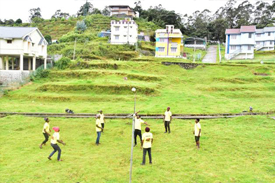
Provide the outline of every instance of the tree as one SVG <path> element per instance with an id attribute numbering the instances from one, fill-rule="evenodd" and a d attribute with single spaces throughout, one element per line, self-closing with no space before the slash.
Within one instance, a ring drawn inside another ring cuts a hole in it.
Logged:
<path id="1" fill-rule="evenodd" d="M 53 17 L 50 18 L 65 18 L 66 19 L 70 16 L 69 13 L 65 13 L 60 10 L 56 10 L 55 14 L 51 16 Z"/>
<path id="2" fill-rule="evenodd" d="M 236 8 L 237 13 L 236 18 L 236 27 L 241 27 L 243 25 L 249 25 L 251 24 L 253 19 L 252 18 L 251 14 L 253 14 L 253 8 L 254 8 L 252 4 L 250 4 L 248 0 L 245 1 L 240 4 L 239 5 L 237 9 Z"/>
<path id="3" fill-rule="evenodd" d="M 50 35 L 47 35 L 43 38 L 45 38 L 49 45 L 53 44 L 52 43 L 52 39 Z"/>
<path id="4" fill-rule="evenodd" d="M 256 3 L 256 8 L 254 12 L 255 19 L 254 20 L 254 24 L 256 24 L 258 28 L 262 28 L 268 25 L 269 24 L 273 23 L 272 19 L 275 11 L 275 2 L 274 0 L 272 5 L 269 5 L 267 2 L 259 1 L 257 2 Z"/>
<path id="5" fill-rule="evenodd" d="M 79 11 L 77 12 L 77 16 L 85 16 L 93 13 L 93 6 L 90 2 L 86 2 L 85 4 L 81 6 Z"/>
<path id="6" fill-rule="evenodd" d="M 33 21 L 34 18 L 37 18 L 42 19 L 41 10 L 39 7 L 38 8 L 34 8 L 29 10 L 30 14 L 29 19 L 30 17 L 30 21 Z"/>
<path id="7" fill-rule="evenodd" d="M 141 1 L 138 1 L 134 3 L 135 5 L 135 7 L 133 9 L 134 11 L 139 13 L 140 16 L 142 12 L 142 10 Z"/>
<path id="8" fill-rule="evenodd" d="M 101 11 L 99 10 L 100 9 L 94 8 L 91 14 L 101 14 Z"/>
<path id="9" fill-rule="evenodd" d="M 108 6 L 104 6 L 106 7 L 102 10 L 102 14 L 106 16 L 110 16 L 110 11 Z"/>
<path id="10" fill-rule="evenodd" d="M 22 20 L 20 19 L 18 19 L 14 22 L 17 24 L 22 24 Z"/>
<path id="11" fill-rule="evenodd" d="M 84 21 L 83 20 L 81 21 L 77 21 L 76 28 L 77 32 L 81 33 L 85 31 L 87 28 L 87 27 Z"/>

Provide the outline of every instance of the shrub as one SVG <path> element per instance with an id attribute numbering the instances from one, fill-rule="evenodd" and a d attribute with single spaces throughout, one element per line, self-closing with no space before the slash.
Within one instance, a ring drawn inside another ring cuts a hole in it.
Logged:
<path id="1" fill-rule="evenodd" d="M 87 28 L 87 27 L 84 21 L 82 20 L 83 21 L 78 21 L 76 25 L 76 30 L 81 33 L 85 31 Z"/>
<path id="2" fill-rule="evenodd" d="M 71 61 L 70 59 L 66 57 L 62 57 L 62 58 L 58 60 L 55 64 L 55 67 L 61 70 L 66 69 L 69 65 Z"/>

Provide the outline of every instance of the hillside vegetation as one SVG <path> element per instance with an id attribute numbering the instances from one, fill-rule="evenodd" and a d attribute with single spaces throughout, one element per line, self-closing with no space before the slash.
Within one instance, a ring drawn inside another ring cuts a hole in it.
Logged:
<path id="1" fill-rule="evenodd" d="M 102 108 L 107 113 L 131 113 L 133 106 L 133 99 L 134 95 L 131 91 L 132 86 L 137 88 L 137 105 L 143 113 L 162 113 L 167 106 L 171 106 L 173 113 L 217 113 L 240 112 L 248 110 L 251 105 L 255 111 L 268 111 L 275 110 L 273 103 L 275 102 L 274 88 L 275 74 L 275 65 L 248 64 L 248 65 L 233 64 L 207 65 L 200 65 L 196 68 L 191 70 L 186 70 L 177 65 L 166 66 L 157 61 L 98 61 L 86 61 L 85 60 L 71 61 L 65 70 L 54 69 L 45 71 L 43 78 L 37 79 L 31 84 L 23 87 L 19 90 L 12 91 L 0 99 L 0 111 L 21 112 L 63 112 L 67 108 L 73 109 L 77 113 L 93 113 Z"/>

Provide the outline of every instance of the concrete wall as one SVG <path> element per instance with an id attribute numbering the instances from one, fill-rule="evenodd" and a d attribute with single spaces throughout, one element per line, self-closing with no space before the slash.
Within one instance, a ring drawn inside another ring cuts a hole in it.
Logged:
<path id="1" fill-rule="evenodd" d="M 1 70 L 0 73 L 0 83 L 2 83 L 6 85 L 10 84 L 11 83 L 19 83 L 24 82 L 29 79 L 30 73 L 32 72 L 28 71 L 24 71 L 10 70 Z"/>

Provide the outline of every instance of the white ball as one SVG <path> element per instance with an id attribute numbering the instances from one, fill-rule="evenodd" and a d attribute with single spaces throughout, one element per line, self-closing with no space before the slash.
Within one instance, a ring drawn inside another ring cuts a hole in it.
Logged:
<path id="1" fill-rule="evenodd" d="M 135 92 L 136 90 L 136 88 L 132 88 L 132 91 Z"/>

